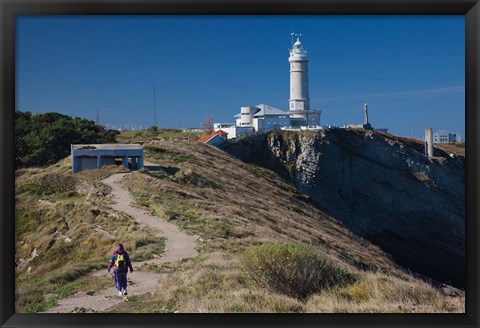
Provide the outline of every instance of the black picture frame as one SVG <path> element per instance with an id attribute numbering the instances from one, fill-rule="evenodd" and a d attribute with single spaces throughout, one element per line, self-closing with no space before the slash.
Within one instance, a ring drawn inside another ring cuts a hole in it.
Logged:
<path id="1" fill-rule="evenodd" d="M 0 178 L 1 184 L 0 215 L 0 327 L 106 327 L 110 326 L 149 327 L 201 327 L 224 326 L 274 327 L 279 326 L 330 327 L 479 327 L 480 316 L 479 305 L 479 217 L 479 159 L 480 155 L 479 132 L 480 85 L 479 81 L 480 43 L 480 5 L 477 0 L 394 0 L 310 0 L 293 1 L 245 0 L 241 1 L 215 0 L 154 0 L 146 1 L 124 0 L 120 1 L 56 0 L 0 0 L 1 41 L 0 136 Z M 14 258 L 14 119 L 15 97 L 15 18 L 19 15 L 74 15 L 106 15 L 189 14 L 198 15 L 207 14 L 246 15 L 291 14 L 302 15 L 323 14 L 452 15 L 465 15 L 466 57 L 465 85 L 466 101 L 466 270 L 466 314 L 260 314 L 208 314 L 190 315 L 166 314 L 16 314 L 14 308 L 15 289 Z"/>

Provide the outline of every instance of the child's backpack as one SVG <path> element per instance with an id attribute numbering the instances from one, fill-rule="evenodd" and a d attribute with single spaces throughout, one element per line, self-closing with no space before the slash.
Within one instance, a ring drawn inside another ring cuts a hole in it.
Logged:
<path id="1" fill-rule="evenodd" d="M 125 264 L 124 255 L 122 254 L 117 254 L 117 260 L 115 262 L 116 267 L 119 268 L 125 268 Z"/>

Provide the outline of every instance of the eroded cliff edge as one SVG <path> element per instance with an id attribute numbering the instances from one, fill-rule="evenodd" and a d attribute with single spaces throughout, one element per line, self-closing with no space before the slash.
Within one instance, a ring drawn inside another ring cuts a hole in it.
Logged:
<path id="1" fill-rule="evenodd" d="M 435 158 L 429 159 L 424 156 L 423 143 L 382 133 L 366 130 L 330 129 L 329 130 L 293 132 L 289 131 L 278 131 L 242 140 L 223 148 L 228 152 L 245 161 L 256 162 L 273 169 L 293 181 L 298 189 L 309 196 L 323 209 L 355 233 L 375 243 L 391 254 L 398 263 L 406 268 L 437 280 L 464 288 L 465 280 L 465 181 L 464 157 L 448 154 L 438 148 L 434 150 Z"/>

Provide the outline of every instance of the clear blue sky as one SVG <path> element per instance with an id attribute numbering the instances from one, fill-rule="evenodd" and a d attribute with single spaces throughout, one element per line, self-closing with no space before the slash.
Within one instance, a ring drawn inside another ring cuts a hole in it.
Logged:
<path id="1" fill-rule="evenodd" d="M 389 128 L 392 133 L 407 136 L 423 137 L 424 128 L 445 129 L 465 135 L 465 48 L 463 16 L 62 16 L 19 17 L 17 21 L 16 109 L 35 113 L 52 111 L 95 120 L 98 108 L 101 124 L 117 125 L 134 124 L 146 127 L 154 125 L 153 85 L 156 84 L 157 126 L 166 127 L 199 127 L 204 116 L 211 115 L 216 122 L 232 122 L 242 106 L 252 106 L 263 103 L 287 110 L 289 91 L 288 49 L 291 45 L 290 32 L 302 33 L 302 41 L 310 56 L 309 69 L 311 108 L 322 110 L 322 125 L 360 123 L 363 119 L 363 103 L 368 101 L 370 121 L 376 128 Z"/>

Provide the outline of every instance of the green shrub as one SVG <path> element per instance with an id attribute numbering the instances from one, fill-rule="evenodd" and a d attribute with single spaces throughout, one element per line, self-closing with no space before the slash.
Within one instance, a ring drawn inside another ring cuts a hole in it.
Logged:
<path id="1" fill-rule="evenodd" d="M 266 244 L 258 248 L 246 251 L 240 258 L 241 263 L 244 271 L 251 280 L 259 286 L 265 288 L 293 297 L 300 299 L 305 299 L 314 294 L 327 287 L 337 285 L 341 286 L 354 281 L 354 276 L 318 252 L 312 247 L 308 245 L 290 243 Z"/>

